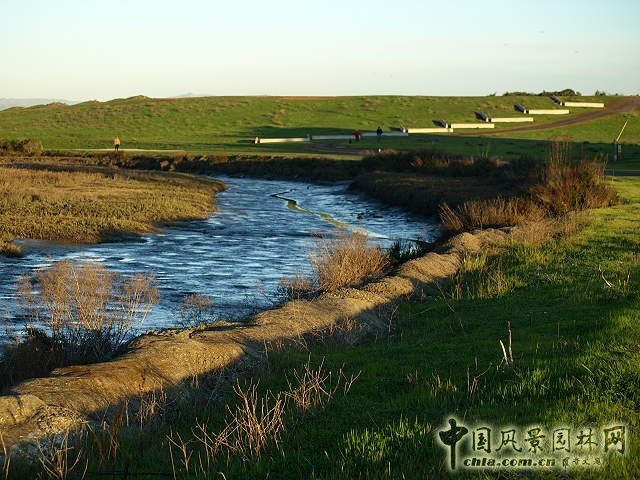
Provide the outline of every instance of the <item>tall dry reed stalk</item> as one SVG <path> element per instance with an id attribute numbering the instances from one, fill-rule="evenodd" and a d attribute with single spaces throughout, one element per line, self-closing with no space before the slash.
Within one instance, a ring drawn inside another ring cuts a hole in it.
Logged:
<path id="1" fill-rule="evenodd" d="M 83 449 L 77 449 L 70 444 L 69 432 L 68 431 L 57 438 L 53 439 L 50 447 L 46 448 L 39 446 L 39 455 L 38 459 L 44 473 L 49 479 L 64 480 L 71 478 L 77 478 L 84 479 L 86 475 L 88 466 L 88 460 L 84 455 Z"/>
<path id="2" fill-rule="evenodd" d="M 346 396 L 361 373 L 347 377 L 341 368 L 338 372 L 325 371 L 324 362 L 314 369 L 308 361 L 300 371 L 295 369 L 291 378 L 287 377 L 288 389 L 275 393 L 268 391 L 263 394 L 259 394 L 257 384 L 251 383 L 245 387 L 235 385 L 234 390 L 237 401 L 233 406 L 227 406 L 224 426 L 219 433 L 212 432 L 206 423 L 197 422 L 192 429 L 193 438 L 184 440 L 179 434 L 172 432 L 168 437 L 168 444 L 175 476 L 178 468 L 187 473 L 190 471 L 202 473 L 203 477 L 216 472 L 221 459 L 228 462 L 236 460 L 253 461 L 259 458 L 265 450 L 277 446 L 286 427 L 310 409 L 325 407 L 339 391 Z"/>

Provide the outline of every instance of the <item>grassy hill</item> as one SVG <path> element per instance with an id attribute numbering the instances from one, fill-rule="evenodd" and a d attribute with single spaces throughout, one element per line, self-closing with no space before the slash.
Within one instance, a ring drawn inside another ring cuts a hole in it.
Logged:
<path id="1" fill-rule="evenodd" d="M 433 127 L 433 121 L 442 119 L 450 123 L 463 122 L 476 122 L 475 113 L 481 111 L 492 117 L 522 116 L 513 108 L 516 103 L 531 109 L 560 109 L 546 96 L 431 97 L 417 96 L 320 97 L 209 97 L 170 99 L 156 99 L 140 96 L 103 102 L 91 101 L 70 106 L 58 103 L 27 108 L 13 108 L 0 112 L 0 139 L 34 138 L 41 141 L 47 150 L 61 150 L 111 148 L 113 137 L 118 135 L 123 143 L 122 148 L 169 150 L 184 150 L 190 154 L 306 154 L 341 153 L 358 156 L 348 141 L 331 143 L 332 150 L 328 152 L 315 143 L 307 144 L 253 145 L 254 137 L 283 137 L 328 134 L 350 134 L 353 130 L 374 131 L 379 124 L 386 131 L 400 127 Z M 558 133 L 569 133 L 576 142 L 588 142 L 595 150 L 610 153 L 610 144 L 626 120 L 630 120 L 622 140 L 632 145 L 631 150 L 636 153 L 640 139 L 639 110 L 635 110 L 598 120 L 559 129 L 520 132 L 512 131 L 523 124 L 498 124 L 495 132 L 470 131 L 444 135 L 413 135 L 408 138 L 385 139 L 384 148 L 440 148 L 475 155 L 481 151 L 496 155 L 519 155 L 536 147 L 535 142 L 548 139 Z M 609 110 L 629 97 L 578 97 L 571 100 L 604 102 Z M 546 125 L 568 116 L 549 115 L 535 115 L 535 125 Z M 362 149 L 377 147 L 376 140 L 366 139 L 357 146 Z M 573 108 L 568 117 L 580 116 L 591 110 Z"/>

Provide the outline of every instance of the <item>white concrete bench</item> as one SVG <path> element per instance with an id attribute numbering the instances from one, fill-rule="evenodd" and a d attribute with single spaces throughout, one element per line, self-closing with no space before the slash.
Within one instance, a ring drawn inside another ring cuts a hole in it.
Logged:
<path id="1" fill-rule="evenodd" d="M 453 123 L 449 125 L 453 129 L 492 129 L 496 126 L 492 123 Z"/>
<path id="2" fill-rule="evenodd" d="M 529 122 L 533 122 L 535 118 L 531 117 L 503 117 L 493 118 L 493 117 L 489 120 L 494 123 L 512 123 Z"/>

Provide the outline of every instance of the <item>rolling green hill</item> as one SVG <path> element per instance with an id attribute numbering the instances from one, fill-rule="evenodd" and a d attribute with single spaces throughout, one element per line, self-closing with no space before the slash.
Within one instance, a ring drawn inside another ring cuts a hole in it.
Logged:
<path id="1" fill-rule="evenodd" d="M 167 99 L 156 99 L 140 96 L 103 102 L 91 101 L 70 106 L 58 103 L 27 108 L 18 107 L 0 111 L 0 139 L 31 138 L 40 140 L 46 150 L 62 150 L 111 148 L 113 137 L 119 135 L 124 149 L 184 150 L 191 154 L 298 154 L 339 153 L 354 154 L 354 148 L 347 141 L 331 142 L 332 151 L 326 151 L 314 144 L 253 145 L 254 137 L 285 137 L 328 134 L 350 134 L 353 130 L 374 131 L 379 124 L 386 131 L 400 127 L 432 127 L 434 120 L 444 120 L 450 123 L 477 122 L 474 112 L 483 112 L 492 117 L 523 116 L 513 108 L 519 103 L 531 109 L 562 109 L 545 96 L 430 97 L 388 96 L 346 97 L 210 97 Z M 518 154 L 525 152 L 533 145 L 505 140 L 547 140 L 557 133 L 569 133 L 575 141 L 603 145 L 596 148 L 609 152 L 611 142 L 626 120 L 630 120 L 621 140 L 633 145 L 634 152 L 640 142 L 639 108 L 591 121 L 551 130 L 519 131 L 523 124 L 497 124 L 495 132 L 458 130 L 454 134 L 436 135 L 412 135 L 408 138 L 384 139 L 386 148 L 421 148 L 435 146 L 475 155 L 485 142 L 491 145 L 491 154 L 504 155 L 511 150 Z M 536 115 L 534 125 L 550 125 L 562 118 L 579 118 L 594 110 L 572 108 L 569 115 Z M 605 102 L 607 111 L 636 97 L 578 97 L 570 100 Z M 374 139 L 366 139 L 357 146 L 364 149 L 376 146 Z M 487 138 L 478 144 L 477 137 Z"/>

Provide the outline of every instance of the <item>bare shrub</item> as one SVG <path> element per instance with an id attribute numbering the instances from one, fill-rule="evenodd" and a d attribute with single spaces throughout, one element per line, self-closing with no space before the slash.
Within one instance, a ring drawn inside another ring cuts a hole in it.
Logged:
<path id="1" fill-rule="evenodd" d="M 178 325 L 184 328 L 209 323 L 214 319 L 212 311 L 214 304 L 213 300 L 208 295 L 199 294 L 193 293 L 185 296 L 178 312 Z"/>
<path id="2" fill-rule="evenodd" d="M 43 146 L 40 141 L 32 139 L 19 139 L 17 140 L 0 140 L 0 154 L 5 153 L 9 154 L 12 153 L 16 153 L 36 156 L 41 154 L 43 150 Z"/>
<path id="3" fill-rule="evenodd" d="M 64 364 L 93 362 L 106 360 L 112 357 L 129 338 L 134 328 L 142 323 L 153 306 L 158 300 L 158 293 L 152 277 L 137 274 L 131 279 L 109 271 L 104 266 L 90 262 L 78 262 L 64 260 L 54 264 L 51 268 L 39 271 L 33 276 L 24 275 L 19 282 L 18 302 L 25 319 L 32 325 L 43 325 L 46 331 L 31 326 L 31 332 L 49 344 L 51 349 L 59 354 Z"/>
<path id="4" fill-rule="evenodd" d="M 258 396 L 257 385 L 253 384 L 243 390 L 238 384 L 233 388 L 240 400 L 234 409 L 227 407 L 229 415 L 225 427 L 215 439 L 219 449 L 222 445 L 230 452 L 241 455 L 244 459 L 257 458 L 266 447 L 273 444 L 277 445 L 285 426 L 283 417 L 285 412 L 286 398 L 283 394 L 268 394 L 264 396 Z"/>
<path id="5" fill-rule="evenodd" d="M 572 142 L 570 136 L 554 137 L 550 143 L 547 161 L 537 171 L 538 183 L 531 188 L 534 199 L 553 215 L 593 208 L 608 207 L 618 202 L 618 197 L 615 191 L 605 180 L 603 164 L 580 159 L 575 160 L 571 158 L 571 152 Z"/>
<path id="6" fill-rule="evenodd" d="M 282 277 L 277 288 L 277 296 L 285 300 L 295 300 L 303 298 L 309 295 L 313 290 L 312 280 L 301 275 L 295 275 L 291 277 L 287 276 Z"/>
<path id="7" fill-rule="evenodd" d="M 348 378 L 344 374 L 341 368 L 335 376 L 332 371 L 326 372 L 324 369 L 324 361 L 316 368 L 312 368 L 309 362 L 304 365 L 302 371 L 294 370 L 292 381 L 287 377 L 288 390 L 283 394 L 294 403 L 299 410 L 303 412 L 318 407 L 322 408 L 331 401 L 337 391 L 343 386 L 345 396 L 346 395 L 359 374 Z"/>
<path id="8" fill-rule="evenodd" d="M 264 450 L 277 446 L 287 425 L 304 415 L 313 408 L 324 408 L 338 394 L 347 395 L 361 372 L 348 377 L 341 369 L 336 373 L 324 370 L 324 360 L 315 369 L 308 361 L 301 370 L 294 370 L 292 379 L 287 375 L 288 389 L 277 393 L 268 391 L 262 395 L 258 393 L 258 385 L 252 382 L 245 387 L 235 384 L 234 391 L 238 399 L 234 406 L 227 405 L 223 428 L 219 433 L 211 432 L 206 423 L 197 422 L 192 429 L 193 438 L 185 441 L 178 435 L 173 433 L 168 436 L 170 455 L 175 473 L 174 450 L 178 456 L 180 467 L 187 472 L 194 452 L 189 447 L 192 442 L 204 449 L 204 459 L 198 452 L 198 466 L 203 473 L 215 472 L 218 456 L 225 455 L 228 462 L 235 457 L 246 461 L 259 459 Z"/>
<path id="9" fill-rule="evenodd" d="M 338 233 L 336 238 L 322 242 L 317 252 L 309 257 L 319 290 L 324 291 L 330 291 L 345 287 L 358 285 L 368 280 L 376 278 L 382 275 L 389 264 L 389 255 L 379 246 L 370 246 L 365 235 L 358 233 Z"/>

